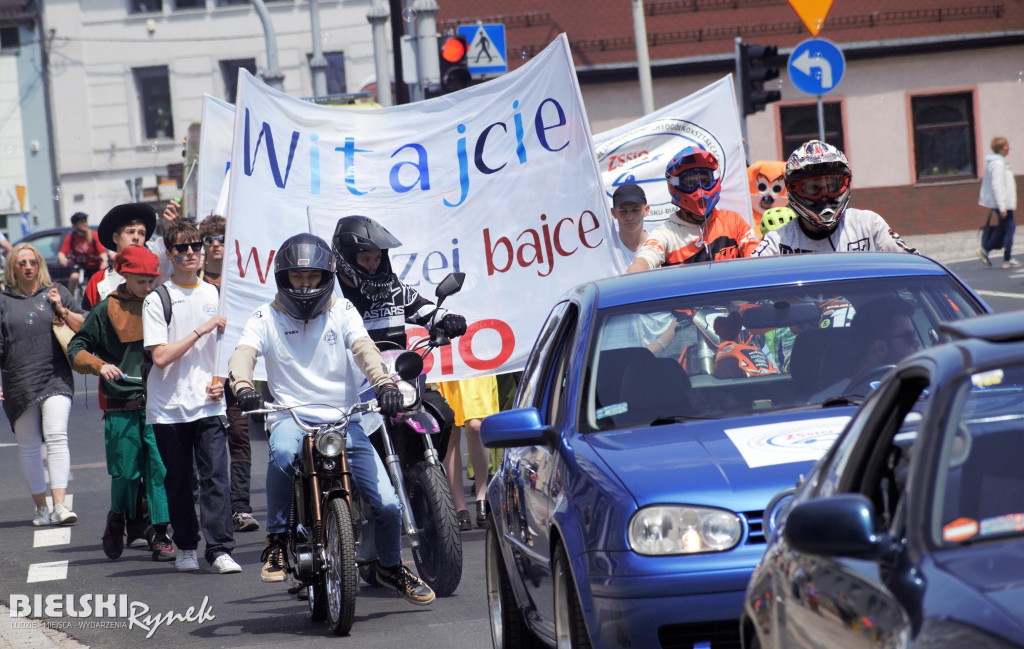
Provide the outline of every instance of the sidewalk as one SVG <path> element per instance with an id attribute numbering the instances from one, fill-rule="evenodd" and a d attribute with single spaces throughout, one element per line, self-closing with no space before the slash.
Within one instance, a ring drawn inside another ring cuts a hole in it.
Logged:
<path id="1" fill-rule="evenodd" d="M 900 234 L 907 244 L 916 248 L 922 255 L 930 257 L 944 264 L 975 259 L 980 242 L 980 230 L 969 230 L 939 234 L 921 235 Z"/>

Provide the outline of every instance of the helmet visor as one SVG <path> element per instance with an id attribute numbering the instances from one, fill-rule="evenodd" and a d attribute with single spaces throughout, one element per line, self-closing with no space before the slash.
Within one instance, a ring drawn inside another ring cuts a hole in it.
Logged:
<path id="1" fill-rule="evenodd" d="M 832 200 L 840 198 L 850 187 L 850 176 L 845 174 L 828 174 L 811 176 L 790 183 L 790 192 L 808 201 L 816 202 L 824 200 Z"/>
<path id="2" fill-rule="evenodd" d="M 279 252 L 281 262 L 276 270 L 294 270 L 315 269 L 333 273 L 334 269 L 334 259 L 332 254 L 323 247 L 311 242 L 301 242 L 290 246 Z"/>
<path id="3" fill-rule="evenodd" d="M 690 193 L 697 191 L 699 189 L 709 190 L 713 188 L 716 182 L 715 174 L 715 170 L 707 168 L 693 168 L 682 171 L 678 175 L 670 176 L 669 182 L 683 192 Z"/>

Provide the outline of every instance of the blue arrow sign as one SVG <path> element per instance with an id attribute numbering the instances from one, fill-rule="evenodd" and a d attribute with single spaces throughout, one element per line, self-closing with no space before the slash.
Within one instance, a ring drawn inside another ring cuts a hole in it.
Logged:
<path id="1" fill-rule="evenodd" d="M 458 34 L 465 37 L 468 45 L 467 63 L 468 71 L 472 74 L 501 74 L 508 71 L 505 30 L 505 24 L 478 24 L 476 25 L 460 25 L 457 29 Z"/>
<path id="2" fill-rule="evenodd" d="M 821 95 L 829 92 L 839 85 L 845 70 L 845 58 L 841 50 L 833 43 L 826 39 L 809 39 L 798 44 L 789 57 L 788 71 L 791 82 L 801 92 L 812 95 Z"/>

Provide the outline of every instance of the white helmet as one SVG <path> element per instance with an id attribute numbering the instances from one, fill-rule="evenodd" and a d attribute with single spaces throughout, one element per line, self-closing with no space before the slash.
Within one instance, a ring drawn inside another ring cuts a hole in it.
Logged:
<path id="1" fill-rule="evenodd" d="M 836 229 L 849 201 L 852 175 L 846 155 L 835 147 L 819 140 L 811 140 L 802 145 L 791 154 L 785 166 L 785 181 L 789 199 L 789 205 L 801 219 L 802 224 L 811 232 L 827 235 Z"/>

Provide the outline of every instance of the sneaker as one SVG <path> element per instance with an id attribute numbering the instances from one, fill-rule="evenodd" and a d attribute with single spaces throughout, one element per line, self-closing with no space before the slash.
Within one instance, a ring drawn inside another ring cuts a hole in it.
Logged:
<path id="1" fill-rule="evenodd" d="M 157 562 L 176 560 L 176 552 L 170 538 L 165 534 L 156 533 L 151 544 L 152 549 L 152 560 Z"/>
<path id="2" fill-rule="evenodd" d="M 35 515 L 31 523 L 35 526 L 46 526 L 50 525 L 51 521 L 50 511 L 46 505 L 36 507 Z"/>
<path id="3" fill-rule="evenodd" d="M 124 513 L 116 513 L 110 510 L 107 516 L 106 527 L 102 539 L 102 545 L 104 553 L 109 559 L 114 560 L 118 559 L 122 554 L 124 546 L 125 522 L 125 517 Z"/>
<path id="4" fill-rule="evenodd" d="M 976 253 L 981 262 L 988 266 L 991 266 L 991 262 L 989 258 L 988 254 L 984 249 L 979 249 Z"/>
<path id="5" fill-rule="evenodd" d="M 1002 265 L 1002 269 L 1010 269 L 1017 268 L 1021 267 L 1021 263 L 1012 258 L 1005 261 Z"/>
<path id="6" fill-rule="evenodd" d="M 219 574 L 241 573 L 242 569 L 233 559 L 230 554 L 224 553 L 217 556 L 212 563 L 212 567 L 213 571 Z"/>
<path id="7" fill-rule="evenodd" d="M 460 531 L 467 531 L 473 529 L 473 523 L 468 510 L 460 510 L 457 514 L 457 518 Z"/>
<path id="8" fill-rule="evenodd" d="M 267 536 L 266 546 L 261 556 L 261 560 L 264 564 L 261 570 L 261 581 L 268 583 L 285 581 L 287 571 L 287 561 L 285 555 L 285 534 L 271 534 Z"/>
<path id="9" fill-rule="evenodd" d="M 127 539 L 125 545 L 127 547 L 132 547 L 136 542 L 141 540 L 146 542 L 150 551 L 154 551 L 153 540 L 155 536 L 155 531 L 152 525 L 148 524 L 145 519 L 128 519 L 126 522 L 126 535 Z"/>
<path id="10" fill-rule="evenodd" d="M 242 512 L 236 512 L 232 518 L 234 531 L 239 532 L 245 532 L 256 531 L 260 529 L 260 526 L 258 522 L 250 513 Z"/>
<path id="11" fill-rule="evenodd" d="M 197 550 L 194 549 L 190 550 L 179 549 L 175 562 L 175 571 L 182 572 L 199 571 L 199 566 L 197 556 Z"/>
<path id="12" fill-rule="evenodd" d="M 394 567 L 386 568 L 378 564 L 375 576 L 377 584 L 384 587 L 392 589 L 409 602 L 418 605 L 428 605 L 435 599 L 435 595 L 431 588 L 414 575 L 404 564 L 400 563 Z"/>
<path id="13" fill-rule="evenodd" d="M 486 501 L 482 500 L 478 500 L 476 503 L 476 524 L 478 528 L 485 528 L 487 524 L 487 510 Z"/>
<path id="14" fill-rule="evenodd" d="M 58 503 L 54 505 L 51 521 L 53 525 L 68 525 L 76 523 L 78 519 L 77 514 L 72 511 L 63 503 Z"/>

